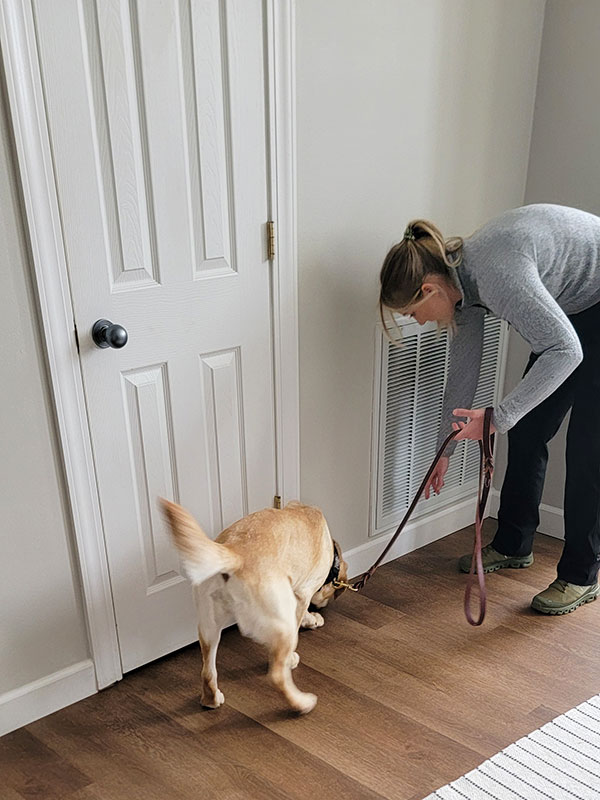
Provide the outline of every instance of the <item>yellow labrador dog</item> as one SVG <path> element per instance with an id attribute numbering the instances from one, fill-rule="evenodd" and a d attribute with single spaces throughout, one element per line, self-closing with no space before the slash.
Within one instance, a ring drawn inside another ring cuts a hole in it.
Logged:
<path id="1" fill-rule="evenodd" d="M 203 659 L 201 702 L 208 707 L 217 709 L 225 700 L 217 685 L 216 654 L 223 628 L 236 622 L 241 633 L 267 647 L 269 655 L 269 677 L 295 711 L 306 714 L 315 707 L 317 699 L 314 694 L 301 692 L 294 683 L 291 671 L 300 662 L 296 651 L 299 627 L 316 628 L 325 624 L 322 615 L 308 610 L 310 604 L 323 608 L 336 593 L 335 579 L 347 580 L 347 568 L 337 543 L 332 540 L 325 518 L 319 509 L 293 502 L 282 509 L 266 509 L 248 515 L 225 530 L 213 541 L 206 535 L 192 516 L 178 504 L 160 500 L 176 545 L 181 554 L 188 576 L 193 584 L 198 616 L 198 630 Z"/>

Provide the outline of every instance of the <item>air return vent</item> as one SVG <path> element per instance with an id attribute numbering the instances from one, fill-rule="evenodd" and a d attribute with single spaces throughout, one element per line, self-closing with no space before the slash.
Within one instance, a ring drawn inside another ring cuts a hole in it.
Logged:
<path id="1" fill-rule="evenodd" d="M 378 325 L 376 336 L 376 348 L 372 461 L 372 491 L 371 536 L 385 533 L 397 525 L 408 507 L 435 455 L 448 362 L 448 337 L 445 331 L 439 334 L 433 322 L 421 327 L 415 323 L 407 323 L 402 325 L 404 346 L 398 347 L 391 345 Z M 415 519 L 474 493 L 477 488 L 479 464 L 479 447 L 476 441 L 460 442 L 452 456 L 441 495 L 420 500 L 413 515 Z M 484 344 L 480 376 L 473 407 L 483 407 L 496 403 L 501 377 L 501 358 L 507 325 L 496 318 L 486 315 L 484 329 Z"/>

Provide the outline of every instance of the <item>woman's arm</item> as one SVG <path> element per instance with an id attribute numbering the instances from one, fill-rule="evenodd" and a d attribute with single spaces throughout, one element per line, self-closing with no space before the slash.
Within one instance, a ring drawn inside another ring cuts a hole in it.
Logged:
<path id="1" fill-rule="evenodd" d="M 457 331 L 450 343 L 449 352 L 448 372 L 442 407 L 442 413 L 436 449 L 440 447 L 445 439 L 452 430 L 452 424 L 457 421 L 452 412 L 457 407 L 470 408 L 475 394 L 480 373 L 483 343 L 485 308 L 469 306 L 457 311 L 455 317 Z M 445 453 L 447 457 L 451 456 L 457 446 L 454 440 L 449 443 Z"/>
<path id="2" fill-rule="evenodd" d="M 493 423 L 497 430 L 503 433 L 510 429 L 525 415 L 555 391 L 579 364 L 583 357 L 580 341 L 570 321 L 542 283 L 536 264 L 525 254 L 518 252 L 505 253 L 494 273 L 487 272 L 487 279 L 479 283 L 480 297 L 495 315 L 504 319 L 527 341 L 538 358 L 531 369 L 510 393 L 494 407 Z M 467 404 L 456 404 L 467 409 Z"/>

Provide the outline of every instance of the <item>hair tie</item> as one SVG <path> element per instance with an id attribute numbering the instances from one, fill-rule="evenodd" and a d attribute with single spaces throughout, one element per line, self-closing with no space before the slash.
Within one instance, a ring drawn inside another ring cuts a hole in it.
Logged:
<path id="1" fill-rule="evenodd" d="M 403 239 L 414 240 L 415 240 L 415 236 L 412 227 L 409 225 L 406 229 L 404 234 Z"/>

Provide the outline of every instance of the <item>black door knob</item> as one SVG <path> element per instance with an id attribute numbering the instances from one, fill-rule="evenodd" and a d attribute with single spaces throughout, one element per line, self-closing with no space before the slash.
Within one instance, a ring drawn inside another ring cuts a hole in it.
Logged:
<path id="1" fill-rule="evenodd" d="M 126 329 L 122 326 L 111 322 L 105 319 L 99 319 L 94 324 L 92 330 L 92 337 L 95 344 L 100 348 L 107 348 L 109 347 L 118 349 L 124 347 L 128 340 L 128 334 Z"/>

